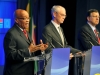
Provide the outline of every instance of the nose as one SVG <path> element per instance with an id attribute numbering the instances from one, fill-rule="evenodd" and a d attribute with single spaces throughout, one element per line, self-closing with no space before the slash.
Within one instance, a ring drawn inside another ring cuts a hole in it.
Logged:
<path id="1" fill-rule="evenodd" d="M 27 18 L 26 21 L 27 22 L 29 22 L 31 20 Z"/>

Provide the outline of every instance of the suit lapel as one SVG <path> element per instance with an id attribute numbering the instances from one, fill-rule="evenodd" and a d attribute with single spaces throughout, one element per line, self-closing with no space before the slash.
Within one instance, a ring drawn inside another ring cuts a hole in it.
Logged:
<path id="1" fill-rule="evenodd" d="M 57 30 L 53 24 L 51 22 L 51 27 L 53 32 L 55 35 L 59 40 L 58 42 L 56 39 L 55 39 L 58 43 L 59 44 L 63 47 L 63 46 L 60 35 L 59 34 Z"/>
<path id="2" fill-rule="evenodd" d="M 32 40 L 28 32 L 28 36 L 29 38 L 28 39 L 31 44 Z"/>
<path id="3" fill-rule="evenodd" d="M 22 38 L 28 43 L 30 44 L 30 41 L 26 38 L 24 34 L 21 30 L 16 24 L 15 27 L 19 33 Z M 29 35 L 27 36 L 29 37 Z M 29 39 L 30 39 L 31 38 L 29 38 Z"/>
<path id="4" fill-rule="evenodd" d="M 27 39 L 23 33 L 24 32 L 20 33 L 20 35 L 26 42 L 30 44 L 29 38 Z"/>
<path id="5" fill-rule="evenodd" d="M 88 28 L 90 33 L 93 38 L 93 40 L 94 38 L 97 43 L 97 39 L 92 29 L 88 24 L 87 26 Z"/>

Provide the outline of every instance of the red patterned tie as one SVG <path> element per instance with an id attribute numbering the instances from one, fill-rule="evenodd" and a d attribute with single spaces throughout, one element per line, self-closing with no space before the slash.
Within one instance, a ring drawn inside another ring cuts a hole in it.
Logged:
<path id="1" fill-rule="evenodd" d="M 96 29 L 95 28 L 94 32 L 97 38 L 99 45 L 100 43 L 100 39 L 98 35 L 99 31 L 98 33 Z"/>
<path id="2" fill-rule="evenodd" d="M 24 28 L 23 32 L 27 39 L 28 39 L 28 35 L 26 30 Z"/>

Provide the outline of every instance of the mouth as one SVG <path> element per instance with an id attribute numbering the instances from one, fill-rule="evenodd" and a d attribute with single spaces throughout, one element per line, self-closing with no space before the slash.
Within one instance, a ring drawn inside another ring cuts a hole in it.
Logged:
<path id="1" fill-rule="evenodd" d="M 30 24 L 28 23 L 24 24 L 27 26 Z"/>
<path id="2" fill-rule="evenodd" d="M 28 28 L 29 27 L 29 23 L 27 23 L 24 25 Z"/>
<path id="3" fill-rule="evenodd" d="M 30 23 L 25 23 L 28 24 Z"/>

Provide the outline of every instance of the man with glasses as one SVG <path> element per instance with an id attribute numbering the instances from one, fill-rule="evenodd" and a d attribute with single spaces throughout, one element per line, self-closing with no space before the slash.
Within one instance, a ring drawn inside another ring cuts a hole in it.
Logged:
<path id="1" fill-rule="evenodd" d="M 4 45 L 3 43 L 4 48 L 5 58 L 4 73 L 3 75 L 34 75 L 34 59 L 31 61 L 25 61 L 25 58 L 30 58 L 36 56 L 37 52 L 41 54 L 41 51 L 44 51 L 48 46 L 48 44 L 43 44 L 42 40 L 40 40 L 40 44 L 36 45 L 34 43 L 29 34 L 29 33 L 25 30 L 29 28 L 29 22 L 30 20 L 28 12 L 22 9 L 17 9 L 14 14 L 15 22 L 15 23 L 12 28 L 9 29 L 4 38 Z"/>
<path id="2" fill-rule="evenodd" d="M 83 51 L 87 51 L 91 49 L 93 45 L 94 46 L 99 46 L 100 44 L 100 35 L 99 31 L 96 27 L 99 23 L 99 17 L 100 19 L 99 11 L 95 9 L 90 9 L 89 11 L 88 9 L 86 20 L 87 18 L 87 23 L 81 27 L 80 31 L 79 29 L 78 38 L 78 43 L 79 49 Z M 83 70 L 83 69 L 81 66 L 82 70 L 80 70 L 80 74 Z M 84 59 L 82 62 L 84 63 Z M 84 66 L 82 64 L 79 65 Z M 81 60 L 80 61 L 81 63 Z"/>
<path id="3" fill-rule="evenodd" d="M 63 30 L 60 25 L 61 24 L 63 23 L 67 15 L 66 16 L 66 11 L 64 7 L 59 5 L 54 5 L 51 9 L 51 14 L 52 18 L 51 22 L 44 27 L 42 35 L 43 36 L 43 40 L 44 42 L 48 42 L 49 44 L 48 48 L 45 50 L 46 55 L 47 53 L 46 60 L 50 62 L 49 60 L 52 52 L 52 48 L 70 48 L 70 53 L 71 51 L 70 56 L 70 60 L 73 56 L 73 54 L 77 53 L 81 53 L 81 51 L 72 47 L 69 45 L 68 46 L 68 42 L 67 42 L 65 37 L 64 34 Z M 50 74 L 50 70 L 48 74 L 49 75 Z M 48 65 L 48 62 L 47 63 Z"/>

